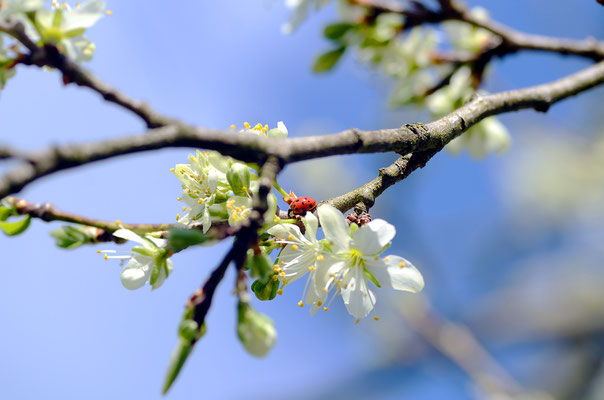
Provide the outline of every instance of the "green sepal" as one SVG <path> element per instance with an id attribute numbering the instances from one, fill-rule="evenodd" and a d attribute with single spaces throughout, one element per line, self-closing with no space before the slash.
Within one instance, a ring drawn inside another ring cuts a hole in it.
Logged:
<path id="1" fill-rule="evenodd" d="M 11 222 L 5 222 L 7 221 L 0 222 L 0 228 L 6 235 L 11 236 L 15 236 L 20 234 L 24 232 L 29 226 L 31 221 L 31 216 L 27 215 L 22 219 L 17 221 Z"/>
<path id="2" fill-rule="evenodd" d="M 345 34 L 355 27 L 354 24 L 343 22 L 345 23 L 337 23 L 326 26 L 324 30 L 324 36 L 328 39 L 336 41 L 340 40 Z"/>
<path id="3" fill-rule="evenodd" d="M 345 52 L 347 46 L 343 45 L 335 49 L 319 55 L 315 62 L 313 66 L 313 71 L 317 73 L 327 72 L 333 68 Z"/>
<path id="4" fill-rule="evenodd" d="M 164 257 L 157 257 L 153 266 L 152 271 L 150 279 L 150 284 L 152 287 L 156 283 L 158 279 L 160 274 L 161 268 L 166 268 L 166 272 L 167 271 L 166 260 Z"/>
<path id="5" fill-rule="evenodd" d="M 131 251 L 140 254 L 144 256 L 153 257 L 157 254 L 157 250 L 152 250 L 147 248 L 147 247 L 136 245 L 131 248 Z"/>
<path id="6" fill-rule="evenodd" d="M 379 288 L 381 288 L 381 286 L 377 279 L 375 277 L 367 268 L 363 267 L 363 270 L 368 279 L 373 283 Z"/>

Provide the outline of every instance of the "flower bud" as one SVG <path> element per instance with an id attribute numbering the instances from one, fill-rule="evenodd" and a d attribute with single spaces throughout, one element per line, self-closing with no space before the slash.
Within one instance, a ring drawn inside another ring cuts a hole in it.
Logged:
<path id="1" fill-rule="evenodd" d="M 280 284 L 279 280 L 274 280 L 272 274 L 266 279 L 259 279 L 253 282 L 251 286 L 251 289 L 259 300 L 263 301 L 272 300 L 274 299 L 277 293 Z"/>
<path id="2" fill-rule="evenodd" d="M 285 125 L 282 121 L 278 121 L 278 127 L 272 129 L 267 132 L 267 137 L 272 138 L 287 138 L 288 134 L 288 131 Z"/>
<path id="3" fill-rule="evenodd" d="M 227 172 L 227 179 L 235 195 L 240 196 L 246 196 L 248 195 L 247 191 L 250 187 L 250 170 L 248 166 L 242 163 L 236 162 L 230 166 Z"/>
<path id="4" fill-rule="evenodd" d="M 238 326 L 237 330 L 238 336 L 246 350 L 251 354 L 258 357 L 262 357 L 266 355 L 274 345 L 276 340 L 277 336 L 273 321 L 267 316 L 256 311 L 247 304 L 243 302 L 239 302 L 238 309 Z"/>

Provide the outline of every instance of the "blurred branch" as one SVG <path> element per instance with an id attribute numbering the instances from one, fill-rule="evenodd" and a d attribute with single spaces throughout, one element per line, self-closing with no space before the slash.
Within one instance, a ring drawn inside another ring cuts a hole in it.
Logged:
<path id="1" fill-rule="evenodd" d="M 572 55 L 584 57 L 597 61 L 604 59 L 604 44 L 592 38 L 578 40 L 558 38 L 529 34 L 515 30 L 493 20 L 476 17 L 462 2 L 450 0 L 439 1 L 440 5 L 440 10 L 431 10 L 418 1 L 412 1 L 410 6 L 406 8 L 394 3 L 376 0 L 348 0 L 353 4 L 368 7 L 374 14 L 385 13 L 394 13 L 405 16 L 404 29 L 425 24 L 433 24 L 453 20 L 464 22 L 489 31 L 501 39 L 501 43 L 498 51 L 491 54 L 493 56 L 503 56 L 521 50 L 546 51 L 566 55 Z"/>
<path id="2" fill-rule="evenodd" d="M 262 164 L 269 157 L 275 157 L 281 164 L 335 155 L 359 153 L 394 152 L 404 154 L 441 149 L 444 145 L 486 117 L 522 109 L 533 109 L 544 112 L 554 103 L 604 83 L 604 61 L 553 82 L 523 89 L 508 91 L 475 98 L 459 109 L 433 122 L 426 124 L 408 124 L 396 129 L 385 129 L 369 131 L 350 129 L 336 134 L 270 141 L 260 136 L 200 128 L 179 124 L 154 129 L 145 134 L 76 145 L 66 145 L 48 149 L 28 157 L 31 161 L 29 165 L 20 166 L 0 177 L 0 198 L 19 191 L 28 184 L 43 176 L 96 161 L 127 154 L 171 147 L 195 147 L 212 149 L 244 161 Z"/>
<path id="3" fill-rule="evenodd" d="M 398 303 L 398 311 L 419 334 L 438 351 L 459 367 L 463 371 L 487 394 L 496 394 L 517 395 L 526 392 L 496 361 L 479 342 L 470 330 L 466 326 L 446 320 L 442 316 L 437 314 L 425 297 L 420 297 L 415 307 L 404 306 Z"/>
<path id="4" fill-rule="evenodd" d="M 16 150 L 8 146 L 2 145 L 0 145 L 0 160 L 7 159 L 16 159 L 27 160 L 27 158 L 23 153 Z"/>

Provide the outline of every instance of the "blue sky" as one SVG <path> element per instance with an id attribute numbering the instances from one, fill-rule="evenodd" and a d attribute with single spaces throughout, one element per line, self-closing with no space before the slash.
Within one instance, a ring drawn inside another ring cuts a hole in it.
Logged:
<path id="1" fill-rule="evenodd" d="M 281 1 L 225 1 L 217 2 L 107 2 L 114 15 L 102 19 L 88 34 L 98 48 L 94 59 L 87 66 L 102 79 L 137 98 L 145 99 L 160 112 L 206 127 L 223 128 L 244 122 L 286 123 L 292 136 L 331 133 L 353 126 L 364 129 L 391 127 L 415 121 L 416 115 L 386 109 L 388 83 L 349 56 L 335 72 L 324 77 L 310 74 L 313 56 L 329 45 L 321 39 L 321 28 L 336 17 L 332 7 L 313 15 L 293 36 L 282 36 L 279 27 L 289 16 Z M 55 248 L 48 232 L 59 225 L 35 221 L 24 236 L 0 239 L 3 256 L 0 286 L 0 399 L 55 398 L 59 399 L 157 398 L 185 300 L 203 281 L 228 244 L 188 251 L 174 258 L 175 272 L 160 290 L 126 291 L 119 281 L 120 266 L 103 260 L 95 252 L 102 246 L 63 251 Z M 221 285 L 208 320 L 208 330 L 168 397 L 221 399 L 297 397 L 338 398 L 339 385 L 362 388 L 346 395 L 353 398 L 377 386 L 384 388 L 376 398 L 443 398 L 433 381 L 459 399 L 467 396 L 465 377 L 445 362 L 410 373 L 365 375 L 376 345 L 367 320 L 356 326 L 341 304 L 313 318 L 295 305 L 302 287 L 294 287 L 277 301 L 256 305 L 274 319 L 280 336 L 275 349 L 266 359 L 258 360 L 246 355 L 235 336 L 235 300 L 231 293 L 234 277 L 229 274 Z M 476 242 L 490 225 L 501 223 L 502 206 L 496 181 L 510 154 L 477 162 L 465 156 L 438 155 L 428 166 L 382 196 L 373 213 L 392 221 L 400 231 L 391 250 L 415 261 L 427 280 L 426 293 L 446 312 L 455 315 L 457 306 L 472 301 L 481 286 L 467 284 L 473 272 L 463 268 L 473 257 Z M 27 187 L 19 196 L 85 215 L 128 222 L 171 222 L 178 209 L 179 183 L 168 168 L 187 159 L 188 150 L 167 150 L 111 160 L 53 175 Z M 139 120 L 87 90 L 63 86 L 57 73 L 22 67 L 0 95 L 1 141 L 31 150 L 55 143 L 81 142 L 140 132 L 145 128 Z M 593 2 L 534 1 L 518 2 L 483 2 L 499 20 L 525 31 L 571 37 L 603 36 L 602 9 Z M 340 163 L 304 163 L 288 167 L 280 181 L 300 194 L 334 196 L 364 183 L 395 158 L 391 155 L 345 157 Z M 546 82 L 586 66 L 586 62 L 552 56 L 520 54 L 497 63 L 488 89 L 496 91 Z M 602 89 L 553 107 L 547 115 L 526 112 L 502 118 L 518 135 L 526 122 L 562 127 L 574 127 L 590 108 L 580 107 L 602 95 Z M 318 176 L 328 170 L 331 183 Z"/>

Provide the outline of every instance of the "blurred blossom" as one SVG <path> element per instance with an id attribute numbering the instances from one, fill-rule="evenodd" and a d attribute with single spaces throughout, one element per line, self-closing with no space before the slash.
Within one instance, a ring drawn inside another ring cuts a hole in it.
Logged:
<path id="1" fill-rule="evenodd" d="M 524 217 L 530 215 L 530 220 L 537 218 L 544 221 L 562 223 L 573 221 L 590 224 L 596 221 L 601 221 L 604 216 L 604 130 L 599 136 L 583 139 L 574 135 L 556 135 L 554 131 L 543 134 L 535 133 L 523 137 L 508 166 L 503 184 L 503 189 L 509 206 L 520 213 Z"/>

